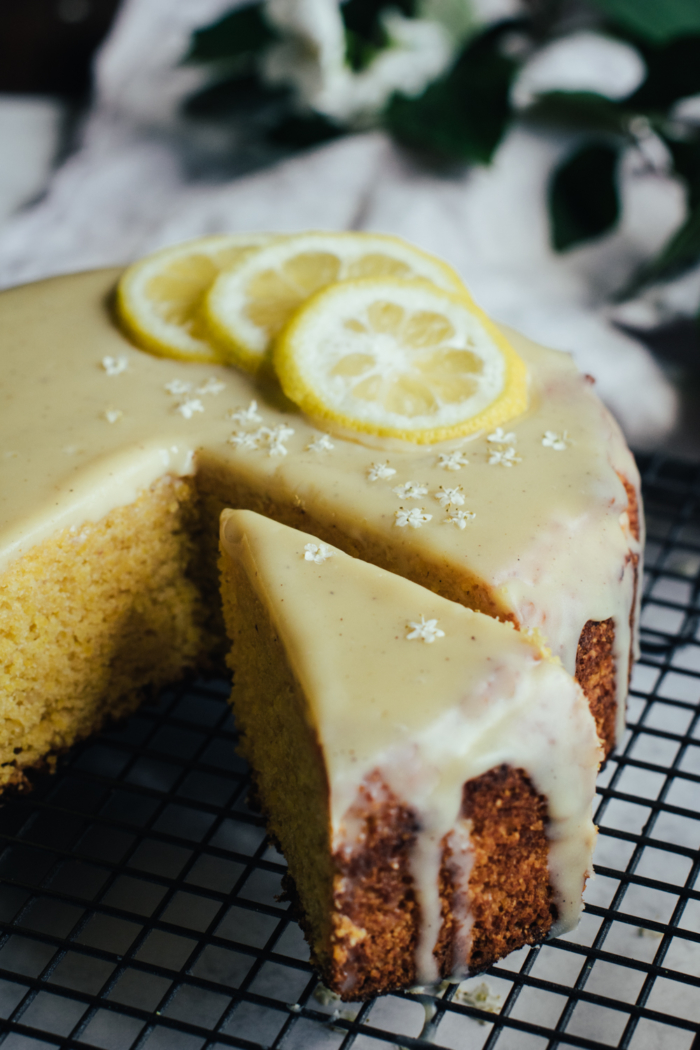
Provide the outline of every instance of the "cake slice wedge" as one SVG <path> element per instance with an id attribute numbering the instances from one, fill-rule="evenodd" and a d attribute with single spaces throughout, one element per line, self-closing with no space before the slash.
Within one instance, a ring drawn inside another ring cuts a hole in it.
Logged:
<path id="1" fill-rule="evenodd" d="M 478 972 L 513 949 L 574 927 L 578 919 L 595 837 L 590 811 L 601 752 L 592 715 L 580 687 L 533 637 L 443 598 L 410 581 L 345 554 L 307 534 L 248 511 L 224 511 L 221 522 L 222 593 L 234 675 L 232 703 L 268 829 L 283 851 L 312 957 L 328 987 L 347 1000 Z"/>

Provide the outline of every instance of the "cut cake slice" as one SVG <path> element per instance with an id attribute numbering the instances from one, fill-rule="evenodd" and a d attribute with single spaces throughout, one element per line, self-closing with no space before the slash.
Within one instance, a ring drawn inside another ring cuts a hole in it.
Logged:
<path id="1" fill-rule="evenodd" d="M 315 962 L 329 988 L 349 1000 L 478 972 L 516 948 L 576 925 L 596 834 L 590 811 L 601 753 L 592 715 L 580 687 L 534 638 L 508 625 L 443 598 L 404 578 L 349 556 L 307 534 L 248 511 L 224 511 L 221 524 L 222 592 L 234 674 L 233 706 L 267 826 L 288 860 L 289 882 Z"/>

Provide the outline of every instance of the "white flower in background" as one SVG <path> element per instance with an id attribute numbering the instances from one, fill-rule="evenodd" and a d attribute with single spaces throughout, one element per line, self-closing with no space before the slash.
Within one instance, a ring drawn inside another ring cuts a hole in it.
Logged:
<path id="1" fill-rule="evenodd" d="M 641 84 L 646 74 L 645 64 L 639 52 L 631 45 L 595 32 L 583 30 L 565 36 L 539 49 L 523 67 L 512 87 L 511 97 L 513 104 L 520 109 L 532 103 L 539 94 L 557 90 L 568 91 L 594 92 L 612 99 L 625 98 Z"/>
<path id="2" fill-rule="evenodd" d="M 366 123 L 379 113 L 393 93 L 398 90 L 409 96 L 419 95 L 428 84 L 446 70 L 454 56 L 457 43 L 442 23 L 424 18 L 409 19 L 391 8 L 380 16 L 390 43 L 374 58 L 366 69 L 356 72 L 346 64 L 344 27 L 337 0 L 267 0 L 265 12 L 268 21 L 286 38 L 268 50 L 262 62 L 263 77 L 272 85 L 290 85 L 303 105 L 342 123 Z"/>

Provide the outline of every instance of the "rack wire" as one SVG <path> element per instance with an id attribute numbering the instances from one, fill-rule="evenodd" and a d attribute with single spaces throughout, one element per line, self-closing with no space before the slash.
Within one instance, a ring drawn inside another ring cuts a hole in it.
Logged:
<path id="1" fill-rule="evenodd" d="M 4 1050 L 37 1050 L 46 1046 L 111 1050 L 222 1050 L 226 1046 L 252 1050 L 377 1050 L 388 1047 L 458 1050 L 546 1050 L 560 1047 L 700 1050 L 700 579 L 700 468 L 658 457 L 641 460 L 649 531 L 642 619 L 643 656 L 634 672 L 626 738 L 599 778 L 596 820 L 600 827 L 595 880 L 589 886 L 585 913 L 577 931 L 539 947 L 521 949 L 479 977 L 426 994 L 397 994 L 363 1004 L 340 1004 L 317 982 L 298 928 L 279 899 L 284 860 L 267 841 L 260 818 L 246 807 L 247 771 L 235 752 L 236 732 L 226 703 L 228 685 L 216 680 L 164 692 L 157 705 L 143 707 L 127 722 L 81 745 L 29 795 L 12 799 L 0 810 L 0 1044 Z"/>

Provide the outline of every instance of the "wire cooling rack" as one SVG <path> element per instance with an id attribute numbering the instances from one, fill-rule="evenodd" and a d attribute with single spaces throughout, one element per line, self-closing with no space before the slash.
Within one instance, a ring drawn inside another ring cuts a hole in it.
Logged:
<path id="1" fill-rule="evenodd" d="M 596 878 L 587 891 L 587 907 L 578 931 L 534 949 L 521 949 L 483 975 L 434 994 L 389 995 L 365 1004 L 339 1004 L 317 982 L 298 928 L 279 899 L 283 859 L 266 840 L 260 818 L 246 807 L 247 770 L 235 754 L 236 732 L 226 705 L 227 684 L 216 681 L 167 692 L 121 726 L 77 747 L 54 778 L 47 777 L 32 794 L 10 801 L 0 811 L 0 918 L 0 1043 L 4 1050 L 34 1050 L 41 1047 L 172 1050 L 275 1047 L 284 1050 L 378 1050 L 386 1047 L 491 1050 L 609 1046 L 639 1050 L 700 1050 L 700 618 L 700 468 L 656 457 L 642 461 L 649 537 L 642 621 L 644 654 L 634 673 L 627 737 L 600 777 L 596 822 L 600 825 Z"/>

